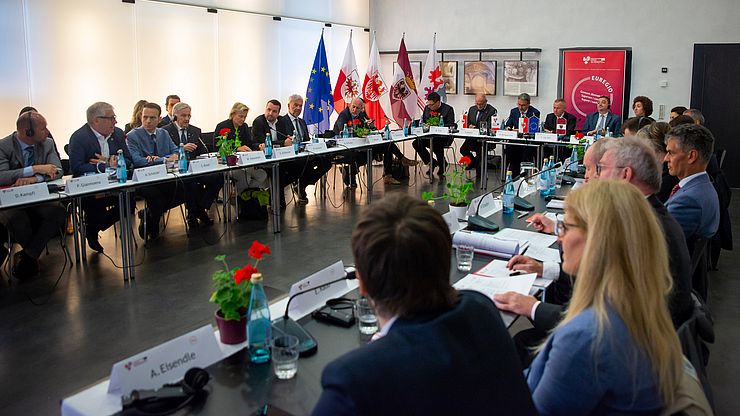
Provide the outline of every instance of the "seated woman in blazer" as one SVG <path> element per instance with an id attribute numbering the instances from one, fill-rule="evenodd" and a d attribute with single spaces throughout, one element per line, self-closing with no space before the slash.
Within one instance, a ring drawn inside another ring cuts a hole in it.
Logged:
<path id="1" fill-rule="evenodd" d="M 681 375 L 682 355 L 679 342 L 669 315 L 665 298 L 672 286 L 665 241 L 655 214 L 643 195 L 631 184 L 605 180 L 594 182 L 570 193 L 565 202 L 565 218 L 556 225 L 563 252 L 563 271 L 575 277 L 573 295 L 563 320 L 546 341 L 526 374 L 535 405 L 540 414 L 628 414 L 633 413 L 656 414 L 672 401 Z"/>

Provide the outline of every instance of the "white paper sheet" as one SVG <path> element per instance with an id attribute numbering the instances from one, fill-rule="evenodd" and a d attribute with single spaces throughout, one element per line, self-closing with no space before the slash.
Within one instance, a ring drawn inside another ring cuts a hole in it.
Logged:
<path id="1" fill-rule="evenodd" d="M 495 236 L 502 239 L 515 240 L 519 242 L 520 246 L 523 246 L 527 242 L 531 246 L 548 247 L 557 241 L 557 237 L 553 235 L 511 228 L 505 228 L 496 233 Z"/>
<path id="2" fill-rule="evenodd" d="M 532 244 L 525 253 L 526 255 L 542 262 L 554 262 L 559 263 L 561 262 L 559 250 L 545 247 L 539 246 Z"/>
<path id="3" fill-rule="evenodd" d="M 496 278 L 480 276 L 469 274 L 457 282 L 453 286 L 459 290 L 472 290 L 477 291 L 491 298 L 496 294 L 512 291 L 525 295 L 529 294 L 537 274 L 521 275 L 522 276 Z M 510 326 L 516 318 L 516 315 L 509 312 L 500 311 L 501 317 L 506 327 Z"/>

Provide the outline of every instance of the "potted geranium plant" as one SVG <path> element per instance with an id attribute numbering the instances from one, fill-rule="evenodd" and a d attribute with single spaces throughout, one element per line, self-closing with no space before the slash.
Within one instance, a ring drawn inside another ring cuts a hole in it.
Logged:
<path id="1" fill-rule="evenodd" d="M 271 254 L 269 247 L 254 240 L 247 255 L 255 261 L 254 265 L 248 264 L 240 269 L 236 268 L 230 269 L 226 261 L 226 255 L 215 256 L 216 261 L 222 263 L 223 267 L 213 273 L 212 278 L 215 289 L 209 300 L 220 307 L 215 313 L 215 317 L 220 333 L 221 342 L 228 344 L 237 344 L 246 341 L 246 315 L 250 300 L 251 290 L 251 278 L 253 274 L 259 272 L 257 266 L 265 254 Z"/>
<path id="2" fill-rule="evenodd" d="M 241 142 L 239 138 L 239 130 L 235 128 L 234 134 L 234 138 L 230 140 L 229 135 L 232 129 L 226 128 L 221 128 L 217 137 L 216 145 L 218 148 L 218 152 L 222 159 L 227 165 L 232 166 L 236 165 L 237 159 L 235 153 L 237 148 L 241 146 Z"/>
<path id="3" fill-rule="evenodd" d="M 425 121 L 424 132 L 428 132 L 430 126 L 439 126 L 440 120 L 440 113 L 436 111 L 430 111 L 430 117 Z"/>
<path id="4" fill-rule="evenodd" d="M 370 129 L 363 127 L 362 123 L 359 119 L 355 119 L 353 123 L 354 123 L 354 133 L 356 137 L 362 138 L 366 137 L 369 133 Z"/>
<path id="5" fill-rule="evenodd" d="M 422 199 L 426 201 L 432 201 L 440 199 L 449 199 L 450 211 L 456 218 L 465 219 L 465 214 L 470 201 L 467 197 L 468 193 L 473 189 L 473 183 L 465 175 L 466 169 L 472 162 L 469 156 L 462 156 L 458 162 L 459 168 L 457 167 L 450 172 L 444 174 L 447 178 L 446 191 L 442 196 L 435 197 L 433 192 L 422 192 Z"/>

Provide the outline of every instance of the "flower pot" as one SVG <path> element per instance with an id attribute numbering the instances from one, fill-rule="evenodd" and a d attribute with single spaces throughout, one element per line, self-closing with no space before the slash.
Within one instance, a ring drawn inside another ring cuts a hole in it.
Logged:
<path id="1" fill-rule="evenodd" d="M 226 158 L 226 162 L 227 166 L 236 166 L 238 160 L 238 156 L 236 155 L 228 155 Z"/>
<path id="2" fill-rule="evenodd" d="M 246 311 L 242 312 L 240 320 L 225 320 L 219 309 L 214 313 L 216 321 L 220 334 L 220 339 L 223 344 L 238 344 L 246 341 L 247 336 L 246 331 Z"/>
<path id="3" fill-rule="evenodd" d="M 460 206 L 456 206 L 450 205 L 449 207 L 449 211 L 451 215 L 452 219 L 456 220 L 459 219 L 465 220 L 467 219 L 467 215 L 466 214 L 468 209 L 467 205 Z"/>

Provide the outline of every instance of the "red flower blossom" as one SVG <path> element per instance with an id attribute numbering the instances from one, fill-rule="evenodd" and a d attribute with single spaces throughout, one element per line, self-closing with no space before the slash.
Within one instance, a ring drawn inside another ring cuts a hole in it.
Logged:
<path id="1" fill-rule="evenodd" d="M 469 166 L 472 162 L 471 158 L 468 156 L 462 156 L 459 161 L 458 163 L 462 165 Z"/>
<path id="2" fill-rule="evenodd" d="M 262 244 L 255 240 L 249 250 L 248 255 L 252 258 L 256 260 L 260 260 L 264 254 L 271 254 L 269 246 Z"/>
<path id="3" fill-rule="evenodd" d="M 430 111 L 430 116 L 438 116 L 439 114 L 438 112 L 434 111 Z"/>
<path id="4" fill-rule="evenodd" d="M 578 140 L 579 138 L 579 140 L 584 137 L 584 134 L 581 132 L 577 132 L 575 135 Z"/>
<path id="5" fill-rule="evenodd" d="M 353 123 L 351 120 L 347 123 L 348 128 L 349 127 L 352 127 Z"/>
<path id="6" fill-rule="evenodd" d="M 361 121 L 359 119 L 355 119 L 354 121 L 354 125 L 356 125 L 356 126 L 361 124 Z"/>
<path id="7" fill-rule="evenodd" d="M 234 275 L 234 279 L 237 285 L 244 281 L 250 281 L 252 274 L 257 273 L 259 269 L 253 267 L 250 263 L 243 268 L 236 271 Z"/>
<path id="8" fill-rule="evenodd" d="M 231 130 L 228 128 L 222 128 L 219 132 L 219 136 L 224 136 L 230 133 Z"/>

